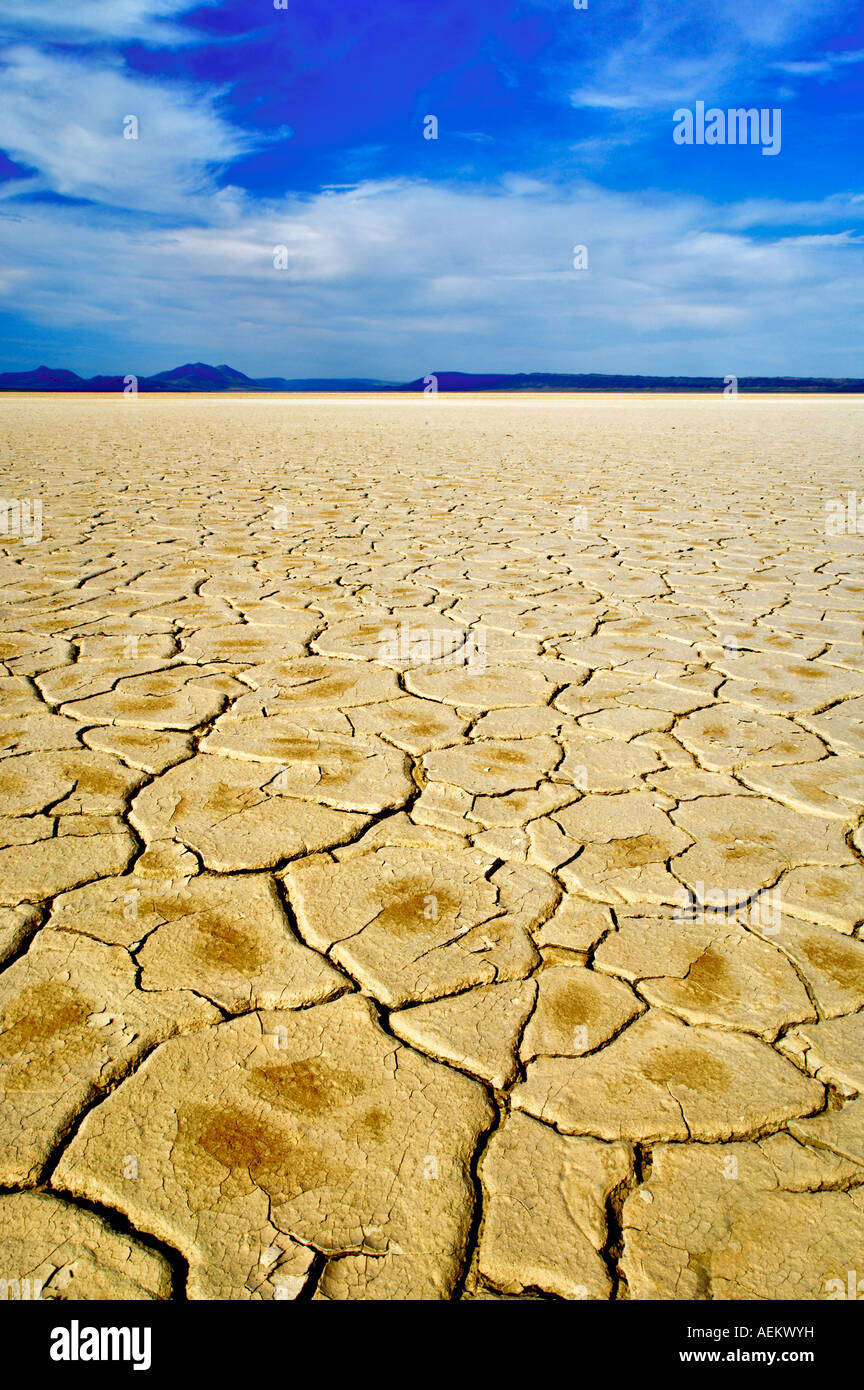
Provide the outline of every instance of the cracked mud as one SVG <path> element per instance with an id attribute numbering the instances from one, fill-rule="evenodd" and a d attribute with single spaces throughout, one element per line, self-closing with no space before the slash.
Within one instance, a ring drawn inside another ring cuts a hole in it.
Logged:
<path id="1" fill-rule="evenodd" d="M 862 406 L 854 401 L 194 400 L 3 400 L 5 492 L 44 499 L 42 541 L 0 538 L 0 1280 L 32 1283 L 52 1299 L 819 1299 L 861 1259 L 864 1222 L 864 535 L 826 535 L 824 505 L 860 481 Z"/>

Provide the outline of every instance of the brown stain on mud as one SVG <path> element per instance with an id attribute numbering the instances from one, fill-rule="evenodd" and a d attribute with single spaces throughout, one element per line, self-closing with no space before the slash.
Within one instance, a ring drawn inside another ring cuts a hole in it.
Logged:
<path id="1" fill-rule="evenodd" d="M 690 1047 L 679 1044 L 667 1044 L 654 1049 L 644 1061 L 642 1069 L 646 1078 L 662 1085 L 672 1086 L 679 1084 L 689 1089 L 716 1093 L 729 1088 L 731 1080 L 731 1072 L 721 1061 L 700 1047 Z"/>
<path id="2" fill-rule="evenodd" d="M 835 876 L 827 874 L 815 874 L 810 881 L 809 887 L 812 894 L 816 894 L 820 898 L 834 903 L 846 901 L 849 895 L 848 890 L 841 880 L 839 884 Z"/>
<path id="3" fill-rule="evenodd" d="M 30 792 L 33 786 L 33 778 L 9 768 L 0 769 L 0 796 L 12 796 Z"/>
<path id="4" fill-rule="evenodd" d="M 307 702 L 313 698 L 315 702 L 323 704 L 336 701 L 351 692 L 354 686 L 355 682 L 344 676 L 331 676 L 314 681 L 310 691 L 310 687 L 303 687 L 295 692 L 285 692 L 281 698 L 290 698 L 291 694 L 296 694 L 297 698 Z"/>
<path id="5" fill-rule="evenodd" d="M 320 1057 L 275 1062 L 250 1069 L 244 1076 L 245 1098 L 216 1105 L 193 1103 L 179 1109 L 175 1161 L 194 1168 L 202 1151 L 231 1172 L 242 1185 L 249 1179 L 276 1198 L 285 1199 L 304 1191 L 333 1186 L 343 1196 L 366 1170 L 365 1150 L 386 1142 L 393 1130 L 393 1117 L 382 1103 L 367 1104 L 371 1078 L 335 1065 Z M 356 1166 L 338 1157 L 343 1142 L 360 1151 Z"/>
<path id="6" fill-rule="evenodd" d="M 184 795 L 180 798 L 173 818 L 175 822 L 184 815 L 193 814 L 204 807 L 218 818 L 238 814 L 250 808 L 263 798 L 263 793 L 253 786 L 243 787 L 236 787 L 224 782 L 219 782 L 210 788 L 206 788 L 202 797 L 198 798 L 191 794 Z"/>
<path id="7" fill-rule="evenodd" d="M 808 937 L 801 942 L 801 950 L 810 965 L 822 971 L 837 984 L 851 989 L 864 990 L 864 951 L 851 944 L 847 946 L 841 939 L 836 944 L 820 938 Z"/>
<path id="8" fill-rule="evenodd" d="M 565 981 L 557 980 L 545 998 L 541 988 L 541 1003 L 538 1013 L 539 1018 L 544 1016 L 557 1028 L 571 1036 L 576 1027 L 601 1024 L 609 1006 L 599 995 L 591 980 L 577 978 Z M 568 975 L 578 974 L 568 967 L 564 967 Z"/>
<path id="9" fill-rule="evenodd" d="M 302 1059 L 288 1059 L 251 1069 L 247 1075 L 246 1084 L 249 1092 L 281 1110 L 313 1116 L 327 1114 L 352 1106 L 368 1092 L 370 1080 L 361 1073 L 338 1067 L 321 1057 Z"/>
<path id="10" fill-rule="evenodd" d="M 529 754 L 524 751 L 516 749 L 496 749 L 489 757 L 488 762 L 494 767 L 511 768 L 509 767 L 522 768 L 528 765 L 531 760 Z M 478 751 L 478 756 L 482 756 L 482 746 Z"/>
<path id="11" fill-rule="evenodd" d="M 295 1127 L 274 1122 L 236 1105 L 190 1104 L 178 1112 L 178 1132 L 172 1156 L 176 1170 L 193 1170 L 196 1183 L 200 1181 L 201 1155 L 206 1155 L 231 1174 L 231 1183 L 220 1180 L 220 1191 L 224 1197 L 237 1190 L 246 1191 L 254 1184 L 276 1200 L 286 1200 L 301 1193 L 331 1186 L 345 1193 L 355 1176 L 351 1169 L 336 1160 L 327 1146 L 317 1145 Z"/>
<path id="12" fill-rule="evenodd" d="M 455 921 L 463 905 L 454 895 L 434 885 L 432 881 L 411 877 L 404 877 L 382 888 L 381 893 L 382 909 L 373 924 L 396 937 L 419 935 L 436 935 L 440 932 L 442 923 Z"/>
<path id="13" fill-rule="evenodd" d="M 118 766 L 116 771 L 91 766 L 82 768 L 77 776 L 77 791 L 83 794 L 113 796 L 122 796 L 127 785 L 133 780 L 133 776 Z"/>
<path id="14" fill-rule="evenodd" d="M 191 923 L 192 939 L 192 950 L 204 964 L 231 969 L 245 975 L 251 975 L 263 969 L 267 962 L 267 955 L 260 942 L 252 936 L 250 927 L 226 920 L 213 913 L 196 913 Z"/>
<path id="15" fill-rule="evenodd" d="M 670 852 L 670 847 L 657 837 L 649 834 L 641 835 L 612 841 L 603 847 L 606 866 L 613 869 L 636 867 L 658 862 L 664 863 Z"/>
<path id="16" fill-rule="evenodd" d="M 44 1085 L 45 1070 L 60 1049 L 64 1069 L 74 1068 L 98 1057 L 100 1030 L 87 1028 L 87 1020 L 97 1005 L 67 983 L 44 981 L 24 988 L 4 1011 L 0 1025 L 0 1087 L 8 1091 L 24 1091 Z"/>
<path id="17" fill-rule="evenodd" d="M 735 976 L 724 956 L 713 948 L 709 947 L 695 962 L 689 972 L 686 983 L 707 997 L 737 995 L 740 991 L 736 986 Z"/>

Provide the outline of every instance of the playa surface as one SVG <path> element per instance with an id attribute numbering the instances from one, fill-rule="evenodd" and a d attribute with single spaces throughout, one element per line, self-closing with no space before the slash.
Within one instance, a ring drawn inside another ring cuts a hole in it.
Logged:
<path id="1" fill-rule="evenodd" d="M 0 397 L 5 531 L 0 537 L 0 1273 L 62 1298 L 314 1298 L 817 1299 L 845 1296 L 864 1247 L 864 475 L 864 400 L 817 398 Z"/>

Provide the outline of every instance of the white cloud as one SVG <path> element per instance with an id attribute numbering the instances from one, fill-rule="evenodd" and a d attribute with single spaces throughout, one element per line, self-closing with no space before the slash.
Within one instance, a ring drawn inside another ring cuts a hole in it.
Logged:
<path id="1" fill-rule="evenodd" d="M 722 210 L 700 199 L 611 193 L 588 183 L 575 189 L 465 190 L 398 180 L 260 207 L 215 210 L 210 224 L 138 232 L 132 244 L 95 210 L 18 204 L 25 226 L 0 218 L 0 247 L 16 274 L 0 295 L 5 307 L 63 335 L 90 331 L 104 345 L 99 363 L 71 362 L 82 369 L 148 372 L 189 359 L 225 360 L 254 375 L 378 374 L 397 379 L 443 369 L 697 372 L 854 373 L 860 369 L 849 348 L 864 302 L 864 245 L 840 234 L 754 236 L 734 226 L 737 209 Z M 572 269 L 573 247 L 588 246 L 589 272 Z M 273 247 L 288 246 L 288 269 L 273 269 Z"/>
<path id="2" fill-rule="evenodd" d="M 45 53 L 27 45 L 7 49 L 2 69 L 3 101 L 0 111 L 0 145 L 14 161 L 37 170 L 36 187 L 69 197 L 95 201 L 112 207 L 191 215 L 190 200 L 216 191 L 211 171 L 252 147 L 254 141 L 220 117 L 213 93 L 204 94 L 129 73 L 121 65 Z M 137 121 L 138 139 L 124 138 L 124 122 L 129 115 Z M 13 194 L 34 191 L 17 180 L 8 190 Z"/>
<path id="3" fill-rule="evenodd" d="M 71 4 L 64 0 L 4 0 L 0 18 L 0 32 L 16 37 L 37 35 L 46 40 L 65 43 L 85 42 L 140 41 L 162 45 L 173 45 L 186 42 L 190 34 L 170 22 L 181 14 L 217 0 L 75 0 Z"/>
<path id="4" fill-rule="evenodd" d="M 810 60 L 778 62 L 773 66 L 788 74 L 798 76 L 823 75 L 834 75 L 840 72 L 844 67 L 864 63 L 864 49 L 829 53 L 818 59 Z"/>
<path id="5" fill-rule="evenodd" d="M 619 111 L 642 109 L 648 111 L 673 103 L 688 103 L 699 98 L 719 98 L 722 92 L 739 90 L 765 78 L 766 57 L 770 61 L 777 50 L 803 38 L 833 15 L 852 12 L 852 0 L 716 0 L 642 0 L 637 9 L 627 4 L 620 14 L 620 41 L 605 46 L 586 64 L 580 59 L 581 82 L 569 97 L 573 105 Z"/>
<path id="6" fill-rule="evenodd" d="M 845 193 L 830 195 L 821 200 L 747 199 L 731 205 L 724 212 L 723 219 L 726 226 L 733 230 L 775 227 L 798 228 L 802 226 L 816 226 L 840 222 L 860 223 L 864 214 L 864 194 Z"/>

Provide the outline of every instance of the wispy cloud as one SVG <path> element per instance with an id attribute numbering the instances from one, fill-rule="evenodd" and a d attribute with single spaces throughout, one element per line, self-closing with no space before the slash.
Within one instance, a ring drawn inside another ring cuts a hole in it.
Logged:
<path id="1" fill-rule="evenodd" d="M 818 59 L 780 62 L 773 64 L 776 68 L 788 74 L 798 76 L 831 76 L 840 72 L 846 67 L 864 62 L 864 49 L 857 49 L 826 54 Z"/>
<path id="2" fill-rule="evenodd" d="M 94 43 L 142 41 L 163 47 L 187 42 L 192 35 L 172 22 L 184 12 L 218 2 L 218 0 L 76 0 L 72 5 L 56 0 L 51 3 L 35 3 L 31 0 L 4 0 L 0 18 L 0 34 L 10 37 L 37 36 L 54 43 Z"/>
<path id="3" fill-rule="evenodd" d="M 216 93 L 156 81 L 127 72 L 117 60 L 51 54 L 23 44 L 7 50 L 2 65 L 3 102 L 0 111 L 0 144 L 14 161 L 36 171 L 34 180 L 13 184 L 8 191 L 17 194 L 45 190 L 71 198 L 91 200 L 114 208 L 145 210 L 160 216 L 194 212 L 189 200 L 218 193 L 215 172 L 226 163 L 253 148 L 259 141 L 235 128 L 219 114 Z M 137 138 L 126 138 L 126 131 L 137 133 Z M 138 126 L 127 124 L 131 116 Z"/>
<path id="4" fill-rule="evenodd" d="M 643 0 L 636 11 L 629 4 L 613 1 L 613 11 L 619 11 L 621 37 L 613 44 L 606 44 L 589 58 L 588 69 L 570 95 L 574 106 L 604 108 L 610 111 L 646 110 L 722 92 L 764 76 L 766 64 L 793 41 L 797 43 L 832 14 L 850 10 L 848 0 L 759 0 L 759 4 L 738 0 Z"/>

